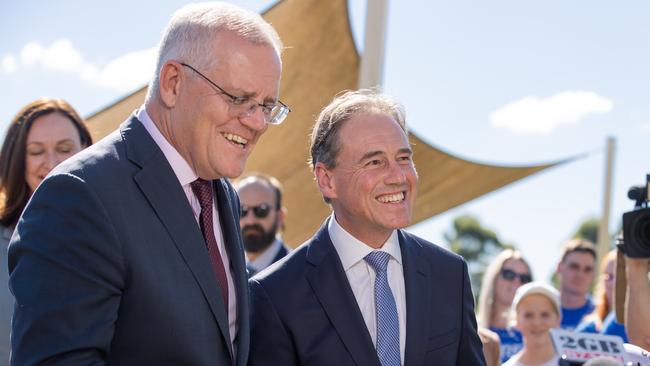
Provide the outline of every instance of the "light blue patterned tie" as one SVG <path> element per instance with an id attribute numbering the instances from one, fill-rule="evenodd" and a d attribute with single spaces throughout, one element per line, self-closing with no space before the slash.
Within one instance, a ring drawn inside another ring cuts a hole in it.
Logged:
<path id="1" fill-rule="evenodd" d="M 374 293 L 375 291 L 376 323 L 377 334 L 376 349 L 382 366 L 401 366 L 400 345 L 399 322 L 395 299 L 388 283 L 387 267 L 390 256 L 387 252 L 379 251 L 374 251 L 367 255 L 364 259 L 375 271 L 376 275 Z"/>

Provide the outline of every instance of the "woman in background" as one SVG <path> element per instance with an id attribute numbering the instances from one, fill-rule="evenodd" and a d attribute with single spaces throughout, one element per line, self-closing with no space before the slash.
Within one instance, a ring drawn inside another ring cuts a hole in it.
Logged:
<path id="1" fill-rule="evenodd" d="M 618 336 L 622 338 L 624 343 L 628 343 L 628 339 L 626 334 L 624 325 L 616 321 L 616 317 L 613 306 L 614 302 L 614 291 L 616 272 L 616 262 L 617 254 L 616 250 L 612 250 L 603 257 L 600 263 L 600 277 L 594 292 L 594 297 L 596 304 L 594 311 L 585 317 L 575 330 L 579 332 L 596 333 Z"/>
<path id="2" fill-rule="evenodd" d="M 500 339 L 500 345 L 501 362 L 506 361 L 523 347 L 522 337 L 520 331 L 510 325 L 510 310 L 516 290 L 522 285 L 532 281 L 530 266 L 517 250 L 506 249 L 497 256 L 487 268 L 483 278 L 483 283 L 478 303 L 478 310 L 477 319 L 480 326 L 487 328 L 498 334 Z"/>
<path id="3" fill-rule="evenodd" d="M 532 282 L 522 286 L 517 290 L 512 306 L 517 327 L 522 333 L 524 346 L 521 351 L 512 356 L 503 366 L 558 366 L 559 357 L 555 352 L 549 330 L 560 326 L 561 312 L 559 294 L 557 290 L 546 284 L 539 282 Z"/>
<path id="4" fill-rule="evenodd" d="M 13 311 L 13 298 L 8 290 L 7 246 L 19 218 L 29 199 L 38 185 L 53 168 L 67 158 L 92 144 L 92 138 L 86 126 L 75 110 L 66 102 L 60 99 L 43 98 L 32 102 L 23 107 L 9 124 L 0 153 L 0 262 L 0 341 L 0 365 L 8 364 L 9 354 L 9 337 L 11 326 L 10 322 Z"/>

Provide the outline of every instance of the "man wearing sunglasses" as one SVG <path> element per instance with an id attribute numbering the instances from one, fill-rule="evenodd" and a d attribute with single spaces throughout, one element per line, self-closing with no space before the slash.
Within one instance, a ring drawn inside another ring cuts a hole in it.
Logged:
<path id="1" fill-rule="evenodd" d="M 225 3 L 190 4 L 174 13 L 160 43 L 156 69 L 144 104 L 111 135 L 62 164 L 42 182 L 22 216 L 9 250 L 10 287 L 16 299 L 12 336 L 12 365 L 221 365 L 246 366 L 249 346 L 249 299 L 244 255 L 239 224 L 240 207 L 236 193 L 227 179 L 241 175 L 248 156 L 269 125 L 282 123 L 289 110 L 278 99 L 281 69 L 281 43 L 275 30 L 257 14 Z"/>
<path id="2" fill-rule="evenodd" d="M 259 173 L 252 173 L 235 182 L 234 186 L 239 196 L 241 207 L 240 225 L 246 257 L 248 273 L 250 277 L 287 255 L 289 250 L 280 237 L 280 233 L 284 228 L 284 222 L 286 214 L 286 208 L 282 206 L 282 186 L 276 178 Z"/>
<path id="3" fill-rule="evenodd" d="M 561 259 L 557 266 L 556 272 L 559 280 L 562 310 L 561 328 L 568 330 L 574 330 L 582 320 L 584 316 L 591 313 L 595 306 L 589 294 L 589 290 L 595 276 L 596 254 L 595 245 L 590 241 L 583 239 L 573 239 L 566 242 L 563 246 Z"/>
<path id="4" fill-rule="evenodd" d="M 319 190 L 333 212 L 314 236 L 286 257 L 251 279 L 251 366 L 335 365 L 340 366 L 389 366 L 412 365 L 448 366 L 485 365 L 474 313 L 473 299 L 466 263 L 461 257 L 404 231 L 409 224 L 417 193 L 417 175 L 412 159 L 413 151 L 406 132 L 403 107 L 388 97 L 369 90 L 346 92 L 335 99 L 320 113 L 312 133 L 311 148 L 311 164 Z"/>

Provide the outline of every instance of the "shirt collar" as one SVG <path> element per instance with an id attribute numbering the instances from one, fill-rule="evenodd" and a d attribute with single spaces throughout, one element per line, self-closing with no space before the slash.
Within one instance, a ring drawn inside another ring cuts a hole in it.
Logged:
<path id="1" fill-rule="evenodd" d="M 331 240 L 339 256 L 345 272 L 373 251 L 377 250 L 386 252 L 401 265 L 402 260 L 397 231 L 393 231 L 387 240 L 380 249 L 374 249 L 356 238 L 339 225 L 333 212 L 328 223 L 328 231 Z"/>
<path id="2" fill-rule="evenodd" d="M 281 248 L 283 243 L 279 239 L 275 239 L 265 251 L 261 254 L 253 261 L 249 261 L 247 256 L 246 261 L 248 265 L 258 272 L 272 264 L 273 260 Z"/>
<path id="3" fill-rule="evenodd" d="M 198 178 L 196 174 L 185 160 L 171 144 L 167 140 L 162 134 L 151 118 L 148 114 L 144 105 L 136 112 L 136 116 L 141 122 L 163 153 L 164 155 L 182 186 L 188 185 Z"/>

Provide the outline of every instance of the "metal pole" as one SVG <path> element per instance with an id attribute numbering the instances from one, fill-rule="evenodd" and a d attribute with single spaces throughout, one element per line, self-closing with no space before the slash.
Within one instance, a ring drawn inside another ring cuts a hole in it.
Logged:
<path id="1" fill-rule="evenodd" d="M 609 232 L 609 217 L 611 201 L 611 196 L 613 173 L 613 168 L 616 143 L 615 138 L 611 136 L 607 138 L 607 148 L 605 172 L 602 213 L 598 233 L 598 241 L 597 246 L 599 259 L 603 257 L 611 248 L 611 242 Z"/>
<path id="2" fill-rule="evenodd" d="M 361 61 L 358 84 L 359 88 L 363 88 L 376 87 L 381 88 L 383 81 L 383 70 L 385 50 L 386 29 L 388 6 L 388 0 L 367 0 L 367 6 L 365 36 L 364 48 Z"/>

